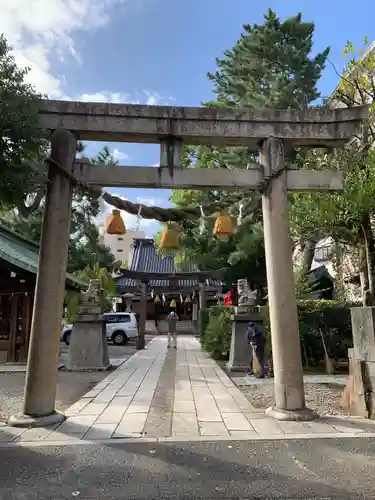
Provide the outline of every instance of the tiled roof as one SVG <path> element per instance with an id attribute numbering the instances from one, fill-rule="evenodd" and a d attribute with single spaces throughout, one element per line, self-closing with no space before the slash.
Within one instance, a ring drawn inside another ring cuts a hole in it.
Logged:
<path id="1" fill-rule="evenodd" d="M 161 256 L 157 251 L 154 244 L 154 240 L 150 239 L 146 239 L 134 238 L 132 261 L 129 270 L 148 273 L 174 273 L 180 271 L 176 268 L 175 259 L 175 253 L 171 253 L 166 256 Z M 138 283 L 134 280 L 126 277 L 119 277 L 115 279 L 116 284 L 119 289 L 136 287 Z M 190 289 L 198 286 L 198 281 L 195 279 L 184 279 L 179 281 L 177 285 L 179 289 Z M 159 288 L 168 287 L 168 280 L 153 280 L 149 282 L 149 287 Z M 221 286 L 221 282 L 217 280 L 209 279 L 209 285 L 215 287 Z M 192 264 L 187 271 L 198 271 Z"/>
<path id="2" fill-rule="evenodd" d="M 36 275 L 38 267 L 39 246 L 5 227 L 0 225 L 0 259 L 20 269 Z M 67 273 L 67 285 L 72 286 L 75 288 L 85 288 L 87 284 Z"/>

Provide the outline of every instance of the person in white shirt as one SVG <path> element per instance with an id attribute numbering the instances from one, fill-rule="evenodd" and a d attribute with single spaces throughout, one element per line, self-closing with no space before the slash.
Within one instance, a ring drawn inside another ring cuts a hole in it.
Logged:
<path id="1" fill-rule="evenodd" d="M 172 339 L 172 344 L 174 348 L 177 348 L 177 344 L 176 335 L 178 317 L 175 311 L 176 310 L 172 310 L 168 316 L 167 318 L 168 326 L 168 338 L 167 347 L 170 348 L 171 346 L 171 341 Z"/>

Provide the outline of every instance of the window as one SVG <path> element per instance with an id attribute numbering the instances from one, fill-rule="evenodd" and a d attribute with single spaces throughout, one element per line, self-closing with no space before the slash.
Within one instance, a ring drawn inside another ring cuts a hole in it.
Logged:
<path id="1" fill-rule="evenodd" d="M 119 241 L 123 241 L 123 237 L 118 237 L 117 240 Z"/>
<path id="2" fill-rule="evenodd" d="M 118 249 L 117 252 L 119 252 L 119 253 L 124 251 L 122 250 L 124 249 Z"/>
<path id="3" fill-rule="evenodd" d="M 131 321 L 130 315 L 120 315 L 122 316 L 118 316 L 118 321 L 122 323 L 127 323 Z"/>
<path id="4" fill-rule="evenodd" d="M 105 316 L 105 322 L 108 323 L 117 323 L 118 321 L 118 317 L 114 315 L 109 315 Z"/>

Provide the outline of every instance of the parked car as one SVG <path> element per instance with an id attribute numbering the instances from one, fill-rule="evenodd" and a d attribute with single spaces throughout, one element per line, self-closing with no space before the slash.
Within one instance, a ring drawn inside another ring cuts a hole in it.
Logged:
<path id="1" fill-rule="evenodd" d="M 103 316 L 105 320 L 107 340 L 112 342 L 116 345 L 125 345 L 129 339 L 138 337 L 138 329 L 136 315 L 135 313 L 105 313 Z M 66 342 L 64 343 L 69 346 L 73 325 L 69 324 L 63 327 L 61 331 L 60 340 Z"/>

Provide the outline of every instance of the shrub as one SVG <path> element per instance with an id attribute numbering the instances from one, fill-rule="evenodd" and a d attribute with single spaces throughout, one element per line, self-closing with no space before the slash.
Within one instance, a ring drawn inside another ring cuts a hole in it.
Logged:
<path id="1" fill-rule="evenodd" d="M 347 304 L 336 301 L 317 300 L 315 301 L 300 301 L 298 307 L 302 353 L 305 363 L 309 362 L 314 364 L 318 364 L 320 360 L 324 359 L 324 350 L 322 342 L 322 336 L 323 336 L 329 357 L 337 360 L 340 358 L 347 358 L 347 349 L 353 346 L 350 312 L 351 304 Z"/>
<path id="2" fill-rule="evenodd" d="M 358 304 L 349 304 L 338 301 L 318 300 L 302 300 L 298 302 L 298 312 L 300 332 L 301 348 L 301 352 L 304 365 L 318 365 L 324 358 L 324 350 L 322 342 L 322 335 L 323 335 L 329 357 L 336 360 L 340 358 L 347 358 L 347 349 L 353 346 L 350 313 L 350 308 Z M 270 330 L 268 312 L 268 307 L 261 308 L 264 319 L 265 333 L 267 341 L 267 348 L 271 350 Z"/>
<path id="3" fill-rule="evenodd" d="M 322 334 L 329 356 L 335 360 L 342 358 L 347 359 L 347 349 L 353 346 L 350 313 L 350 308 L 358 304 L 349 304 L 338 301 L 318 300 L 304 300 L 298 302 L 298 310 L 301 346 L 301 352 L 304 365 L 315 366 L 324 360 L 324 350 L 321 336 Z M 233 312 L 233 307 L 216 306 L 201 311 L 200 322 L 200 335 L 201 345 L 216 359 L 228 359 L 232 326 L 231 316 Z M 266 357 L 272 356 L 268 307 L 261 307 L 261 312 L 264 319 L 264 323 L 266 342 Z"/>
<path id="4" fill-rule="evenodd" d="M 203 309 L 199 310 L 199 328 L 200 342 L 202 346 L 204 346 L 205 334 L 206 329 L 209 322 L 209 315 L 210 309 L 206 308 L 207 309 Z"/>
<path id="5" fill-rule="evenodd" d="M 233 308 L 222 306 L 215 306 L 209 309 L 208 322 L 204 334 L 203 346 L 211 355 L 215 359 L 228 359 L 229 355 L 231 337 L 232 327 L 232 321 L 231 316 L 233 313 Z"/>

